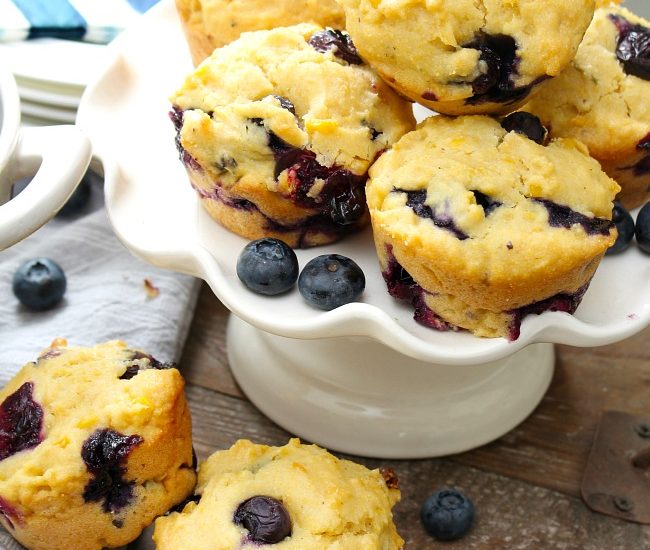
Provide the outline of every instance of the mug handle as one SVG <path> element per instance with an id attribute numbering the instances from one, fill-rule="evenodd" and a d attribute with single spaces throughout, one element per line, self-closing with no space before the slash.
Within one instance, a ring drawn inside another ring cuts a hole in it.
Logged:
<path id="1" fill-rule="evenodd" d="M 7 248 L 25 238 L 50 220 L 65 204 L 76 188 L 86 171 L 91 158 L 91 145 L 89 140 L 77 126 L 33 127 L 21 129 L 17 145 L 8 164 L 6 173 L 2 174 L 2 179 L 8 178 L 12 182 L 34 175 L 33 179 L 19 195 L 0 206 L 0 250 Z"/>

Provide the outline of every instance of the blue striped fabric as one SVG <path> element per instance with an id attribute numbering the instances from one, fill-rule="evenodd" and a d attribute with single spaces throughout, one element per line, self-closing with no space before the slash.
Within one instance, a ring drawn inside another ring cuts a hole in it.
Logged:
<path id="1" fill-rule="evenodd" d="M 156 4 L 160 0 L 0 0 L 0 41 L 12 41 L 43 37 L 53 37 L 101 43 L 108 43 L 137 17 Z"/>

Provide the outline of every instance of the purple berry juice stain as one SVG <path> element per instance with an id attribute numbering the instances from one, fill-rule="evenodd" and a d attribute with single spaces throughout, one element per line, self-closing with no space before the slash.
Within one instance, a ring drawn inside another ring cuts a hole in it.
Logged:
<path id="1" fill-rule="evenodd" d="M 126 470 L 124 463 L 131 452 L 145 440 L 137 435 L 126 436 L 112 429 L 106 428 L 95 431 L 82 445 L 81 456 L 92 478 L 87 484 L 84 489 L 83 497 L 86 502 L 102 502 L 102 510 L 107 513 L 116 513 L 129 504 L 133 497 L 133 489 L 136 482 L 124 480 Z"/>
<path id="2" fill-rule="evenodd" d="M 33 398 L 34 382 L 27 382 L 12 394 L 5 398 L 0 407 L 0 461 L 12 456 L 16 453 L 36 447 L 43 439 L 43 409 Z"/>

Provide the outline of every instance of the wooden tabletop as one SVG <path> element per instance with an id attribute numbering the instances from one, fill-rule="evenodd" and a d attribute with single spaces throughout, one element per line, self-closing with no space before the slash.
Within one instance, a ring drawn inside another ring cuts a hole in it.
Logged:
<path id="1" fill-rule="evenodd" d="M 650 527 L 627 522 L 591 512 L 580 499 L 580 484 L 599 418 L 603 410 L 619 410 L 635 414 L 650 415 L 650 328 L 629 340 L 605 347 L 586 349 L 558 346 L 556 370 L 550 390 L 540 405 L 524 423 L 497 441 L 473 451 L 441 459 L 402 461 L 382 461 L 349 457 L 370 467 L 389 466 L 398 473 L 403 500 L 395 509 L 395 521 L 408 550 L 424 550 L 444 547 L 452 549 L 635 550 L 650 549 Z M 283 445 L 290 435 L 261 414 L 245 397 L 231 375 L 226 355 L 225 327 L 229 313 L 204 284 L 180 365 L 187 380 L 187 391 L 193 415 L 194 443 L 200 459 L 219 449 L 227 448 L 238 439 L 247 438 L 260 443 Z M 473 500 L 477 515 L 473 530 L 463 539 L 454 543 L 437 543 L 426 534 L 419 521 L 419 507 L 427 496 L 442 486 L 457 486 Z"/>

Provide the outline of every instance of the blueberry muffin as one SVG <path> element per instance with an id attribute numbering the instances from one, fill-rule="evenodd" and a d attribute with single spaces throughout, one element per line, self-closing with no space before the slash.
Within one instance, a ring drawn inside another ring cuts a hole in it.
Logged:
<path id="1" fill-rule="evenodd" d="M 294 248 L 328 243 L 365 225 L 368 219 L 363 191 L 369 166 L 390 145 L 415 125 L 410 104 L 398 97 L 359 57 L 347 33 L 303 23 L 297 26 L 243 34 L 238 40 L 216 51 L 193 72 L 174 96 L 171 116 L 177 131 L 177 145 L 192 184 L 208 212 L 226 228 L 248 239 L 272 237 L 281 239 Z"/>
<path id="2" fill-rule="evenodd" d="M 21 543 L 32 550 L 97 550 L 122 546 L 135 539 L 154 519 L 185 499 L 192 492 L 196 480 L 191 442 L 191 421 L 183 391 L 183 380 L 173 365 L 161 363 L 145 353 L 128 348 L 123 342 L 110 342 L 90 348 L 68 347 L 65 340 L 57 340 L 34 362 L 28 363 L 0 393 L 0 523 Z"/>
<path id="3" fill-rule="evenodd" d="M 406 1 L 402 0 L 338 0 L 345 10 L 347 28 L 362 57 L 401 94 L 435 111 L 453 115 L 512 111 L 540 82 L 557 75 L 572 59 L 594 12 L 594 0 L 547 0 L 543 2 L 536 0 L 493 0 L 477 2 L 473 0 Z"/>
<path id="4" fill-rule="evenodd" d="M 211 54 L 215 48 L 221 47 L 237 39 L 242 32 L 271 29 L 276 27 L 292 25 L 303 22 L 309 22 L 325 27 L 344 28 L 344 16 L 343 11 L 334 0 L 303 0 L 299 3 L 288 0 L 176 0 L 176 4 L 194 64 L 197 65 Z"/>
<path id="5" fill-rule="evenodd" d="M 299 440 L 293 439 L 284 447 L 271 447 L 240 440 L 228 450 L 217 452 L 199 467 L 199 480 L 195 494 L 180 512 L 156 520 L 154 538 L 158 550 L 225 550 L 267 548 L 282 550 L 397 550 L 403 548 L 403 541 L 396 532 L 391 510 L 400 498 L 396 477 L 392 471 L 369 470 L 363 466 L 346 460 L 340 460 L 315 445 L 302 445 Z"/>
<path id="6" fill-rule="evenodd" d="M 500 121 L 484 116 L 467 116 L 454 119 L 443 116 L 429 118 L 402 139 L 371 168 L 367 194 L 378 257 L 390 294 L 413 304 L 416 321 L 439 330 L 464 328 L 479 336 L 517 338 L 523 316 L 548 310 L 573 313 L 579 304 L 602 257 L 617 235 L 612 219 L 612 200 L 620 187 L 604 173 L 578 140 L 560 139 L 547 142 L 546 132 L 536 117 L 519 111 Z"/>
<path id="7" fill-rule="evenodd" d="M 622 189 L 619 199 L 627 208 L 637 207 L 650 197 L 650 23 L 625 9 L 613 5 L 597 11 L 573 62 L 558 78 L 545 84 L 525 109 L 537 114 L 549 128 L 551 135 L 577 138 L 586 144 L 592 156 L 598 160 L 605 171 L 620 184 Z"/>

